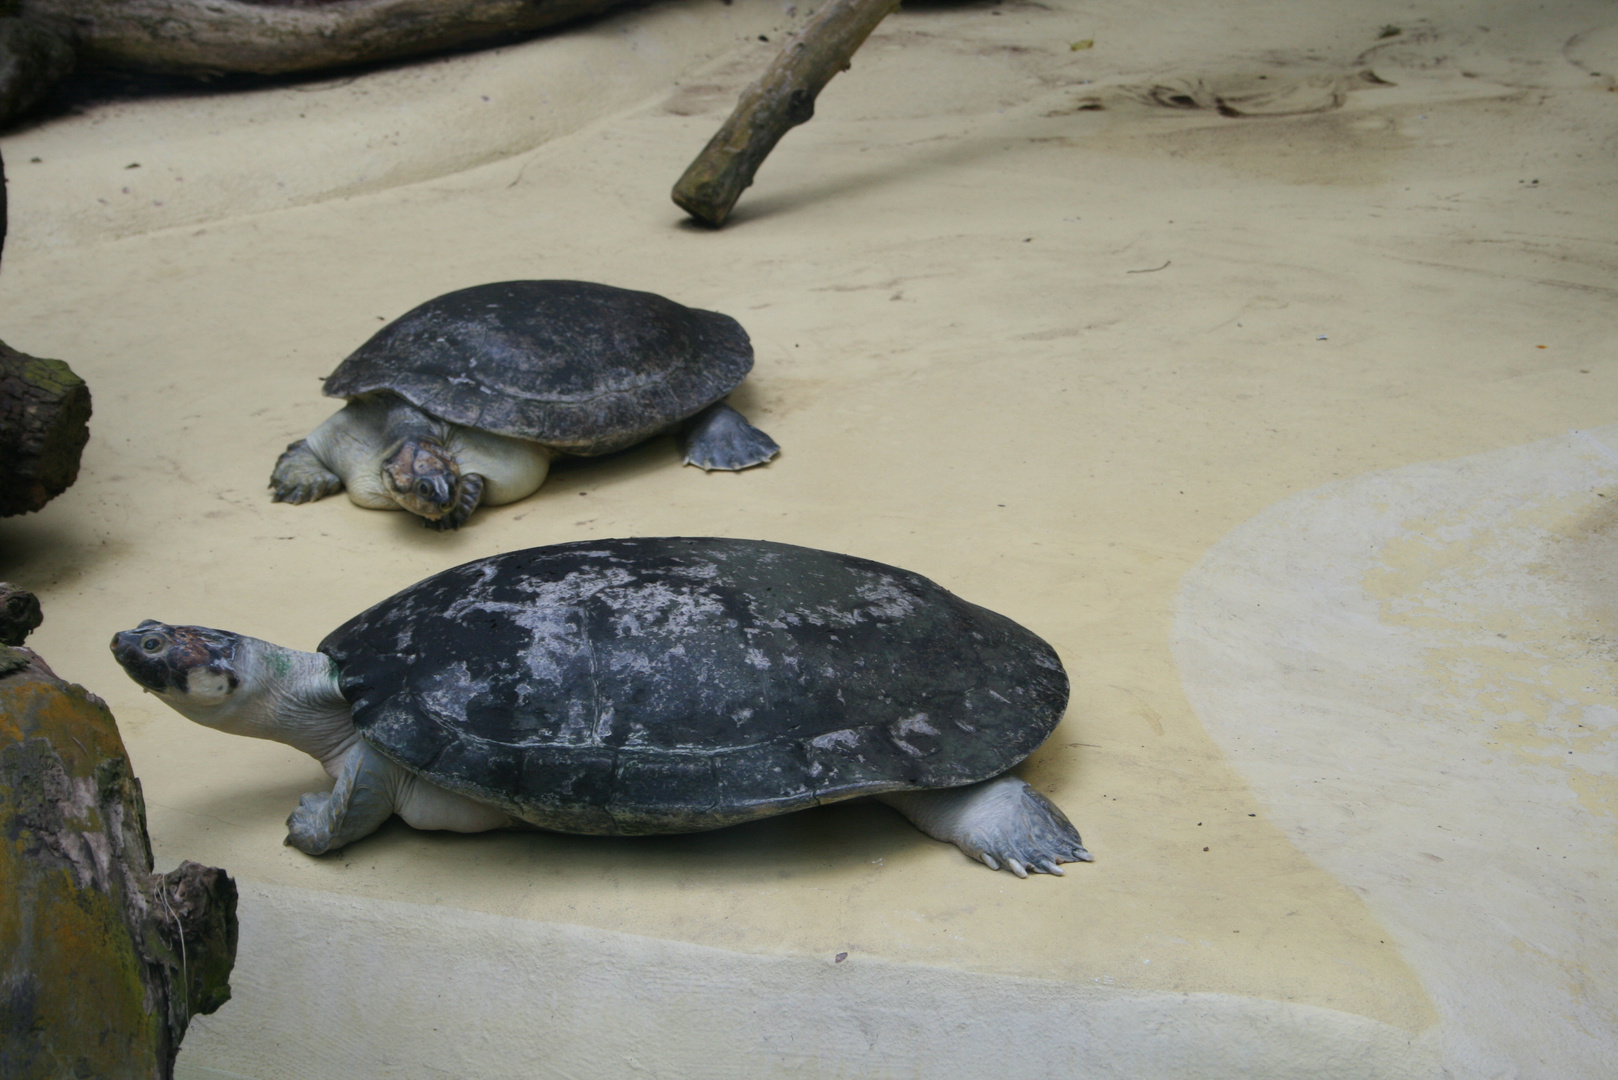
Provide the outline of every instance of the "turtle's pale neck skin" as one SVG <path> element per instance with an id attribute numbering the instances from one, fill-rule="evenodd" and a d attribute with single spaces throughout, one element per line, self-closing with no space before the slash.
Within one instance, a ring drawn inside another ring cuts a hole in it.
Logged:
<path id="1" fill-rule="evenodd" d="M 154 692 L 174 709 L 199 724 L 222 732 L 283 742 L 319 760 L 328 775 L 337 776 L 344 756 L 359 740 L 349 705 L 340 692 L 336 664 L 323 654 L 295 650 L 247 636 L 239 636 L 233 671 L 239 685 L 229 689 L 229 675 L 195 667 L 186 675 L 186 687 Z"/>

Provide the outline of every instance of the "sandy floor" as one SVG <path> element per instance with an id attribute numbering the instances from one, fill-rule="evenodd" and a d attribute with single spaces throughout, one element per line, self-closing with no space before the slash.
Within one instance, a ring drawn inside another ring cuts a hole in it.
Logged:
<path id="1" fill-rule="evenodd" d="M 1618 1068 L 1613 934 L 1612 589 L 1608 501 L 1618 492 L 1618 435 L 1567 436 L 1615 419 L 1613 195 L 1618 24 L 1610 5 L 1197 3 L 918 5 L 889 19 L 770 160 L 722 233 L 687 227 L 666 192 L 797 18 L 772 1 L 640 9 L 561 38 L 341 80 L 237 95 L 112 103 L 5 136 L 13 221 L 0 288 L 0 335 L 21 350 L 67 359 L 92 385 L 97 413 L 79 484 L 40 514 L 0 523 L 0 574 L 40 593 L 48 619 L 31 644 L 113 705 L 144 783 L 157 858 L 224 865 L 244 886 L 236 1001 L 194 1026 L 181 1061 L 192 1077 L 648 1075 L 1415 1076 L 1599 1076 Z M 1076 684 L 1069 718 L 1024 772 L 1078 823 L 1097 862 L 1026 883 L 972 865 L 880 807 L 846 806 L 705 836 L 642 842 L 418 834 L 396 824 L 336 857 L 313 860 L 280 845 L 286 812 L 324 776 L 293 750 L 203 732 L 137 691 L 105 652 L 109 635 L 146 617 L 221 626 L 307 649 L 350 614 L 432 571 L 492 552 L 595 535 L 764 536 L 905 565 L 1040 632 L 1062 653 Z M 385 320 L 448 288 L 513 277 L 579 277 L 647 289 L 737 316 L 753 335 L 759 363 L 735 401 L 785 447 L 770 467 L 732 476 L 681 468 L 672 440 L 557 470 L 542 492 L 446 536 L 336 498 L 306 508 L 271 505 L 263 488 L 276 454 L 332 410 L 315 381 Z M 1460 848 L 1438 847 L 1445 811 L 1488 810 Z M 1524 850 L 1551 839 L 1573 868 L 1540 873 Z M 1532 629 L 1513 655 L 1472 626 Z M 1560 561 L 1530 557 L 1560 536 L 1579 550 Z"/>

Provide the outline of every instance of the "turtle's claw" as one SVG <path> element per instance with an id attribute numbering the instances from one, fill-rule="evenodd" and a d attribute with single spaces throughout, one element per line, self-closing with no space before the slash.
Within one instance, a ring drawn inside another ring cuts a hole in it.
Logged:
<path id="1" fill-rule="evenodd" d="M 894 793 L 880 798 L 906 815 L 927 834 L 957 845 L 965 854 L 993 870 L 1006 869 L 1020 879 L 1032 873 L 1063 876 L 1058 863 L 1093 860 L 1073 826 L 1056 806 L 1021 780 L 1009 775 L 994 779 L 953 789 Z"/>
<path id="2" fill-rule="evenodd" d="M 302 504 L 323 498 L 342 489 L 344 485 L 340 477 L 329 470 L 307 446 L 303 439 L 289 445 L 279 458 L 273 471 L 269 486 L 272 490 L 272 501 L 291 504 Z"/>
<path id="3" fill-rule="evenodd" d="M 287 819 L 288 834 L 283 843 L 309 854 L 318 856 L 330 849 L 332 838 L 330 825 L 326 818 L 332 797 L 331 793 L 314 792 L 302 794 L 298 806 Z"/>
<path id="4" fill-rule="evenodd" d="M 456 530 L 467 521 L 480 502 L 484 490 L 485 482 L 481 475 L 469 473 L 461 476 L 456 491 L 456 501 L 451 510 L 438 519 L 423 519 L 424 525 L 437 531 L 451 531 Z"/>

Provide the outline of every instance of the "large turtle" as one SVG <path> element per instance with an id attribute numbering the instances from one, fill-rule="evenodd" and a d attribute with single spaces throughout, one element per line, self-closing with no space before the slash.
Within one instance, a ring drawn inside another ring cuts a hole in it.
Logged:
<path id="1" fill-rule="evenodd" d="M 374 831 L 394 812 L 416 828 L 479 831 L 522 824 L 569 833 L 635 835 L 700 831 L 863 795 L 879 796 L 926 832 L 994 868 L 1059 873 L 1058 863 L 1091 858 L 1063 813 L 1009 771 L 1046 740 L 1065 712 L 1069 680 L 1050 645 L 1009 619 L 961 600 L 920 575 L 855 557 L 776 543 L 730 539 L 644 538 L 576 542 L 491 556 L 434 575 L 348 620 L 309 654 L 229 632 L 149 621 L 113 637 L 113 654 L 134 680 L 189 718 L 213 729 L 285 742 L 316 757 L 337 781 L 332 793 L 307 793 L 289 819 L 288 843 L 313 855 L 340 848 Z"/>
<path id="2" fill-rule="evenodd" d="M 608 454 L 674 428 L 684 427 L 685 462 L 706 469 L 738 470 L 766 462 L 780 451 L 777 444 L 722 401 L 752 368 L 753 353 L 746 331 L 730 316 L 683 306 L 657 295 L 586 282 L 549 280 L 496 282 L 452 292 L 422 304 L 382 328 L 324 380 L 325 395 L 348 399 L 344 407 L 280 456 L 270 480 L 274 501 L 304 504 L 346 488 L 351 501 L 368 508 L 409 510 L 434 529 L 457 529 L 480 503 L 495 505 L 522 499 L 540 487 L 555 456 Z"/>

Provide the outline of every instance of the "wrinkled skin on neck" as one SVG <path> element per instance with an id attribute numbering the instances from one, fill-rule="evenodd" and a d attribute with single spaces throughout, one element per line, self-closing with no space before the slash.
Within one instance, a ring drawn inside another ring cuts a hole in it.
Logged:
<path id="1" fill-rule="evenodd" d="M 115 658 L 135 682 L 192 721 L 223 732 L 284 742 L 317 758 L 330 773 L 341 767 L 342 758 L 359 740 L 348 704 L 338 689 L 336 666 L 328 656 L 289 649 L 248 636 L 196 626 L 175 626 L 148 619 L 135 628 L 115 635 L 110 645 Z"/>
<path id="2" fill-rule="evenodd" d="M 442 443 L 435 439 L 412 437 L 403 440 L 399 447 L 385 458 L 381 471 L 384 488 L 402 508 L 431 521 L 439 520 L 456 507 L 460 473 L 457 464 Z"/>

